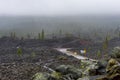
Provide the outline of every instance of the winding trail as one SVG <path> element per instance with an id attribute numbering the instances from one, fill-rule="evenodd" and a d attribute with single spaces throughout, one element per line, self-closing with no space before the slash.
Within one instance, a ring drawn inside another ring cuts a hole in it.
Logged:
<path id="1" fill-rule="evenodd" d="M 91 59 L 80 55 L 73 53 L 75 52 L 67 51 L 67 49 L 72 49 L 70 48 L 55 48 L 56 50 L 62 52 L 64 54 L 69 55 L 67 56 L 72 56 L 80 60 L 88 60 L 92 61 L 96 61 L 98 60 Z"/>

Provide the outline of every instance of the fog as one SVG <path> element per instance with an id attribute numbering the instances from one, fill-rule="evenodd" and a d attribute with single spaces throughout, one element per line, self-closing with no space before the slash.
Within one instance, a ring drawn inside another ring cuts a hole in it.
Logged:
<path id="1" fill-rule="evenodd" d="M 120 24 L 120 8 L 119 10 L 120 4 L 119 6 L 120 1 L 118 0 L 75 0 L 0 0 L 0 34 L 3 35 L 7 35 L 11 32 L 15 32 L 20 35 L 25 35 L 29 33 L 32 33 L 37 34 L 43 29 L 45 30 L 46 34 L 51 34 L 55 33 L 58 34 L 59 30 L 61 30 L 65 33 L 71 33 L 75 34 L 77 33 L 79 34 L 85 32 L 83 33 L 88 33 L 88 34 L 97 30 L 98 31 L 103 30 L 107 33 L 108 31 L 115 30 Z"/>
<path id="2" fill-rule="evenodd" d="M 0 15 L 40 15 L 44 16 L 42 15 L 49 16 L 47 15 L 51 16 L 52 14 L 52 16 L 59 15 L 119 15 L 120 13 L 120 8 L 119 10 L 120 6 L 120 1 L 118 0 L 0 0 Z"/>
<path id="3" fill-rule="evenodd" d="M 20 35 L 25 36 L 28 34 L 34 34 L 34 36 L 37 36 L 39 32 L 43 29 L 45 30 L 45 34 L 48 35 L 53 34 L 53 33 L 57 35 L 58 35 L 60 30 L 62 30 L 63 35 L 64 34 L 68 33 L 77 35 L 80 34 L 84 34 L 88 35 L 89 33 L 89 36 L 92 32 L 92 34 L 97 32 L 98 33 L 112 33 L 119 27 L 120 23 L 120 17 L 118 16 L 107 17 L 105 16 L 96 17 L 94 16 L 73 16 L 69 17 L 71 16 L 64 17 L 66 16 L 49 17 L 32 16 L 17 16 L 7 17 L 3 16 L 1 17 L 0 18 L 0 36 L 3 35 L 10 35 L 11 32 L 16 32 L 16 34 L 20 36 Z"/>

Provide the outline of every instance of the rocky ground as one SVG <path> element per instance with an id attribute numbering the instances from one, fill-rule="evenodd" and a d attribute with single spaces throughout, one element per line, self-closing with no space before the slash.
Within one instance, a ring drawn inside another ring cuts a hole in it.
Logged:
<path id="1" fill-rule="evenodd" d="M 101 47 L 100 46 L 100 44 L 95 44 L 92 42 L 88 40 L 83 43 L 85 44 L 82 44 L 80 40 L 75 38 L 65 38 L 57 40 L 50 40 L 52 39 L 46 40 L 39 40 L 29 39 L 23 40 L 15 39 L 7 37 L 2 37 L 4 38 L 0 38 L 0 80 L 30 80 L 32 76 L 33 75 L 38 72 L 51 72 L 45 68 L 44 69 L 45 64 L 46 66 L 52 68 L 50 69 L 54 69 L 57 67 L 55 66 L 66 65 L 71 65 L 77 68 L 79 68 L 81 63 L 80 62 L 80 61 L 75 58 L 71 56 L 68 56 L 57 51 L 53 48 L 60 47 L 66 47 L 71 46 L 75 48 L 77 47 L 80 48 L 84 48 L 88 46 L 93 46 L 93 47 L 93 49 Z M 120 41 L 119 39 L 113 39 L 115 40 L 111 40 L 111 45 L 113 45 L 111 48 L 119 45 Z M 19 55 L 18 50 L 19 49 L 21 49 L 21 53 Z M 94 57 L 94 54 L 90 54 L 91 56 L 93 55 Z M 97 47 L 95 47 L 96 45 Z"/>
<path id="2" fill-rule="evenodd" d="M 45 66 L 48 66 L 53 69 L 57 66 L 64 64 L 68 65 L 73 65 L 77 67 L 79 67 L 80 62 L 76 59 L 71 56 L 72 57 L 68 57 L 68 56 L 61 53 L 55 50 L 55 49 L 52 47 L 56 45 L 57 41 L 48 40 L 44 41 L 36 40 L 22 40 L 14 39 L 7 37 L 2 37 L 4 38 L 0 38 L 0 80 L 30 80 L 31 76 L 38 72 L 48 72 L 50 71 L 46 69 L 43 67 L 46 63 L 47 65 Z M 21 53 L 19 56 L 18 53 L 18 49 L 21 49 Z"/>

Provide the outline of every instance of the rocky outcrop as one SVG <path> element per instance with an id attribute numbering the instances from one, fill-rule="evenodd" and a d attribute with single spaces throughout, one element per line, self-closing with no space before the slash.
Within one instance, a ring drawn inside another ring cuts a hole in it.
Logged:
<path id="1" fill-rule="evenodd" d="M 86 76 L 94 76 L 102 74 L 106 73 L 105 72 L 105 67 L 107 66 L 107 62 L 105 60 L 92 62 L 93 61 L 85 60 L 81 60 L 80 63 L 81 63 L 80 68 L 77 68 L 73 66 L 69 65 L 61 65 L 55 68 L 54 71 L 53 73 L 52 71 L 52 73 L 48 75 L 48 74 L 44 74 L 41 73 L 35 74 L 32 80 L 38 80 L 36 79 L 41 80 L 45 78 L 47 80 L 90 80 L 89 77 Z M 48 76 L 46 77 L 45 77 L 46 75 Z"/>
<path id="2" fill-rule="evenodd" d="M 107 67 L 106 70 L 108 74 L 107 73 L 107 77 L 109 77 L 109 79 L 114 80 L 120 80 L 120 63 L 117 63 L 119 62 L 114 59 L 111 59 L 109 62 Z"/>
<path id="3" fill-rule="evenodd" d="M 67 77 L 65 78 L 71 78 L 76 80 L 77 79 L 81 77 L 82 77 L 82 71 L 81 70 L 69 65 L 60 65 L 62 66 L 58 66 L 55 70 L 57 72 L 61 73 L 63 76 L 63 78 Z"/>
<path id="4" fill-rule="evenodd" d="M 115 47 L 112 52 L 111 55 L 112 58 L 120 58 L 120 47 Z"/>
<path id="5" fill-rule="evenodd" d="M 120 59 L 120 47 L 115 47 L 112 52 L 111 57 L 111 58 L 108 63 L 106 69 L 107 74 L 105 75 L 106 76 L 95 80 L 120 80 L 120 61 L 119 63 Z"/>
<path id="6" fill-rule="evenodd" d="M 81 70 L 69 65 L 62 65 L 58 66 L 55 70 L 55 72 L 50 73 L 52 74 L 42 73 L 36 73 L 32 78 L 32 80 L 77 80 L 77 79 L 82 77 L 82 71 Z"/>
<path id="7" fill-rule="evenodd" d="M 106 60 L 101 60 L 102 61 L 90 62 L 90 61 L 83 62 L 84 63 L 84 67 L 83 70 L 84 70 L 83 73 L 84 75 L 86 75 L 86 76 L 95 76 L 95 75 L 102 75 L 102 74 L 105 74 L 105 69 L 107 65 L 107 61 Z M 83 64 L 81 63 L 81 64 Z M 83 66 L 83 65 L 82 66 Z"/>
<path id="8" fill-rule="evenodd" d="M 86 76 L 95 76 L 99 74 L 103 74 L 105 71 L 106 62 L 104 61 L 98 61 L 94 62 L 88 61 L 81 61 L 81 65 L 79 69 L 75 67 L 68 65 L 61 65 L 57 67 L 53 70 L 56 70 L 50 74 L 42 73 L 38 73 L 34 75 L 32 80 L 90 80 L 89 77 Z"/>
<path id="9" fill-rule="evenodd" d="M 106 71 L 108 73 L 110 73 L 113 67 L 114 67 L 119 64 L 118 61 L 117 61 L 114 59 L 110 59 L 107 66 Z"/>
<path id="10" fill-rule="evenodd" d="M 95 80 L 120 80 L 120 63 L 118 63 L 118 61 L 114 59 L 110 59 L 107 66 L 106 70 L 107 74 L 105 77 L 97 79 Z"/>

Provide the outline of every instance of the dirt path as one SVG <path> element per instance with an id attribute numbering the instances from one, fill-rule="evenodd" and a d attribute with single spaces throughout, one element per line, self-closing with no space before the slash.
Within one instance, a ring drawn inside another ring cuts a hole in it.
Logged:
<path id="1" fill-rule="evenodd" d="M 68 51 L 66 50 L 71 48 L 56 48 L 56 50 L 62 52 L 64 54 L 69 55 L 67 56 L 72 56 L 80 60 L 88 60 L 92 61 L 96 61 L 98 60 L 91 59 L 80 55 L 73 53 L 75 52 Z"/>

